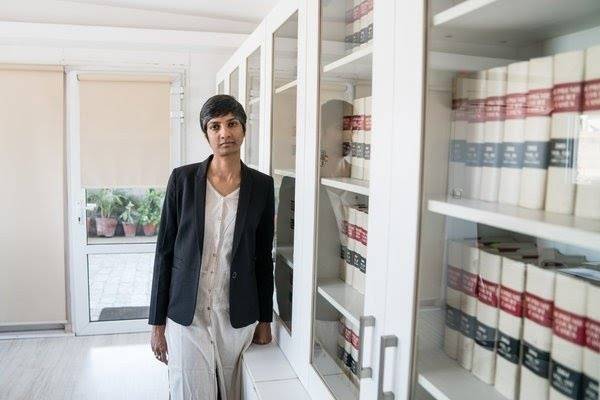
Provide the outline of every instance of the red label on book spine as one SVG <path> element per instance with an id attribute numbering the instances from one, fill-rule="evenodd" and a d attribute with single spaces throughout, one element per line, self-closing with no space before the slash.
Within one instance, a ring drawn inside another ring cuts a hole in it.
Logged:
<path id="1" fill-rule="evenodd" d="M 600 353 L 600 322 L 592 319 L 587 318 L 585 324 L 585 343 L 586 347 L 596 352 Z"/>
<path id="2" fill-rule="evenodd" d="M 342 231 L 343 235 L 348 236 L 348 224 L 347 220 L 342 220 Z"/>
<path id="3" fill-rule="evenodd" d="M 525 317 L 545 327 L 552 327 L 552 318 L 554 305 L 552 301 L 547 300 L 525 291 L 524 298 L 524 311 Z"/>
<path id="4" fill-rule="evenodd" d="M 346 327 L 345 326 L 344 335 L 345 340 L 351 343 L 352 339 L 352 332 L 350 328 Z"/>
<path id="5" fill-rule="evenodd" d="M 580 112 L 582 105 L 582 92 L 583 82 L 574 82 L 572 83 L 568 83 L 558 84 L 554 86 L 552 91 L 553 113 L 574 112 Z"/>
<path id="6" fill-rule="evenodd" d="M 469 116 L 468 120 L 472 123 L 485 122 L 485 99 L 474 99 L 469 101 L 469 110 L 468 112 Z"/>
<path id="7" fill-rule="evenodd" d="M 529 91 L 527 95 L 527 99 L 526 116 L 530 117 L 541 116 L 549 116 L 552 111 L 552 89 L 548 88 L 549 89 L 538 89 Z"/>
<path id="8" fill-rule="evenodd" d="M 583 110 L 586 111 L 591 111 L 600 110 L 600 79 L 597 79 L 588 81 L 584 82 L 583 94 L 584 101 Z"/>
<path id="9" fill-rule="evenodd" d="M 365 3 L 367 3 L 367 10 L 368 12 L 373 11 L 373 0 L 365 0 Z"/>
<path id="10" fill-rule="evenodd" d="M 367 15 L 369 11 L 368 7 L 369 7 L 367 0 L 366 0 L 362 2 L 359 7 L 360 7 L 360 12 L 359 10 L 360 17 L 363 17 Z"/>
<path id="11" fill-rule="evenodd" d="M 355 237 L 355 225 L 350 223 L 348 223 L 347 226 L 347 236 L 350 238 L 354 239 Z"/>
<path id="12" fill-rule="evenodd" d="M 359 336 L 355 333 L 357 332 L 352 331 L 351 334 L 351 342 L 353 347 L 358 350 L 360 345 L 360 343 Z"/>
<path id="13" fill-rule="evenodd" d="M 553 333 L 558 336 L 572 343 L 583 346 L 585 343 L 585 318 L 579 315 L 555 307 L 553 314 Z"/>
<path id="14" fill-rule="evenodd" d="M 523 93 L 516 93 L 507 95 L 505 100 L 506 106 L 505 119 L 524 119 L 527 101 L 527 95 Z"/>
<path id="15" fill-rule="evenodd" d="M 359 4 L 352 9 L 352 20 L 353 22 L 359 20 L 360 18 L 360 13 L 361 9 Z"/>
<path id="16" fill-rule="evenodd" d="M 485 121 L 503 121 L 505 118 L 506 104 L 506 100 L 505 96 L 486 97 L 485 104 Z"/>
<path id="17" fill-rule="evenodd" d="M 478 299 L 482 302 L 493 307 L 498 307 L 498 292 L 499 284 L 495 283 L 482 278 L 480 278 L 478 287 L 477 291 L 478 295 Z"/>
<path id="18" fill-rule="evenodd" d="M 367 131 L 371 131 L 371 124 L 372 116 L 370 115 L 365 115 L 364 122 L 364 130 Z"/>
<path id="19" fill-rule="evenodd" d="M 462 270 L 459 268 L 449 265 L 447 267 L 447 286 L 455 290 L 460 291 L 461 289 L 461 282 Z"/>
<path id="20" fill-rule="evenodd" d="M 344 116 L 343 119 L 343 130 L 346 131 L 352 130 L 352 116 Z"/>
<path id="21" fill-rule="evenodd" d="M 523 313 L 523 292 L 519 292 L 509 288 L 505 286 L 500 286 L 499 303 L 499 308 L 504 311 L 508 313 L 517 317 L 522 317 Z"/>
<path id="22" fill-rule="evenodd" d="M 477 297 L 478 275 L 465 271 L 463 271 L 461 276 L 462 288 L 463 293 L 473 297 Z"/>
<path id="23" fill-rule="evenodd" d="M 352 130 L 364 130 L 364 115 L 360 114 L 362 115 L 353 115 L 352 118 Z"/>

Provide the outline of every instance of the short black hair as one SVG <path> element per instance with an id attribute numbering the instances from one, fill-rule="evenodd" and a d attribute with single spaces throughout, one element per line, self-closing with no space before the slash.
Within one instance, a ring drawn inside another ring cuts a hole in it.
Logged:
<path id="1" fill-rule="evenodd" d="M 207 138 L 207 125 L 211 119 L 224 116 L 230 114 L 230 113 L 241 123 L 244 133 L 246 132 L 246 124 L 247 116 L 241 104 L 232 96 L 224 94 L 219 94 L 211 97 L 205 102 L 200 112 L 199 117 L 201 128 Z"/>

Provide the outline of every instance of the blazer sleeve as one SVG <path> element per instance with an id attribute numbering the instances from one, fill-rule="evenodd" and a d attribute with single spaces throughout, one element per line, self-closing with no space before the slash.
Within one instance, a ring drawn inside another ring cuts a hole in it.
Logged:
<path id="1" fill-rule="evenodd" d="M 274 287 L 273 266 L 272 253 L 274 233 L 274 182 L 272 177 L 269 177 L 266 203 L 259 222 L 256 233 L 256 262 L 255 267 L 259 300 L 259 322 L 271 322 L 273 313 L 273 293 Z"/>
<path id="2" fill-rule="evenodd" d="M 169 300 L 169 293 L 174 251 L 174 246 L 178 228 L 177 214 L 176 187 L 176 172 L 173 170 L 168 180 L 165 196 L 163 203 L 158 231 L 154 262 L 153 274 L 148 323 L 151 325 L 165 325 Z"/>

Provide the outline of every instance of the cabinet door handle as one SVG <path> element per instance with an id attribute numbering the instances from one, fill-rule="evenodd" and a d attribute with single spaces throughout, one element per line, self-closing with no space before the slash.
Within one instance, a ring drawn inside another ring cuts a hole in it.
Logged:
<path id="1" fill-rule="evenodd" d="M 375 327 L 375 316 L 361 316 L 359 319 L 359 341 L 360 339 L 358 357 L 359 375 L 360 379 L 367 378 L 372 378 L 373 372 L 371 367 L 363 367 L 364 336 L 366 327 Z"/>
<path id="2" fill-rule="evenodd" d="M 394 400 L 394 393 L 390 391 L 391 392 L 383 392 L 384 380 L 385 356 L 387 348 L 394 347 L 398 347 L 398 340 L 397 336 L 393 335 L 386 335 L 381 337 L 380 346 L 379 369 L 378 392 L 377 400 Z"/>

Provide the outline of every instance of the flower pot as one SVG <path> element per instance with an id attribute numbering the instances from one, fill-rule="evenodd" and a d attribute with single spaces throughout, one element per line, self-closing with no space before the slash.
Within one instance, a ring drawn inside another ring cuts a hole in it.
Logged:
<path id="1" fill-rule="evenodd" d="M 143 229 L 145 236 L 152 236 L 156 234 L 156 225 L 154 224 L 144 224 L 143 227 Z"/>
<path id="2" fill-rule="evenodd" d="M 96 227 L 96 223 L 94 218 L 89 216 L 86 216 L 86 221 L 87 233 L 88 237 L 90 237 L 97 236 Z"/>
<path id="3" fill-rule="evenodd" d="M 127 223 L 123 222 L 122 224 L 124 232 L 124 235 L 127 237 L 132 237 L 136 235 L 136 231 L 137 225 L 136 223 Z"/>
<path id="4" fill-rule="evenodd" d="M 116 218 L 110 218 L 96 217 L 96 225 L 98 237 L 99 236 L 111 237 L 114 236 L 115 230 L 118 222 Z"/>

